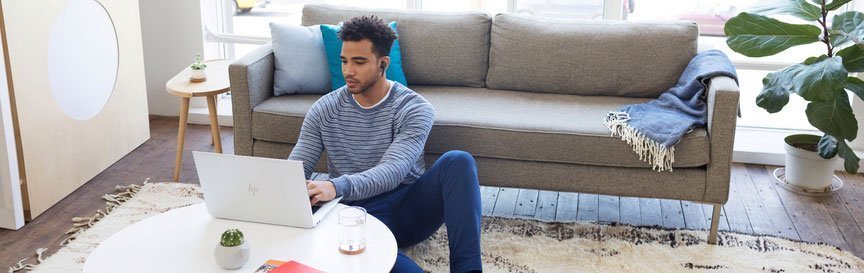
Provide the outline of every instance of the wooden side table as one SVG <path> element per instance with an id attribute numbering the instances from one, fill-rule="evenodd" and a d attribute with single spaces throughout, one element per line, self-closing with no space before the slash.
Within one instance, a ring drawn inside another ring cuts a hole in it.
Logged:
<path id="1" fill-rule="evenodd" d="M 189 66 L 169 80 L 166 84 L 166 91 L 171 94 L 181 98 L 181 105 L 178 138 L 178 145 L 174 173 L 173 177 L 174 181 L 178 181 L 179 177 L 189 109 L 190 99 L 193 97 L 206 97 L 210 121 L 213 144 L 217 153 L 222 153 L 221 139 L 219 129 L 216 107 L 216 97 L 220 94 L 229 91 L 230 85 L 228 70 L 231 60 L 220 59 L 204 61 L 207 65 L 206 71 L 207 75 L 206 82 L 190 82 L 191 70 Z"/>

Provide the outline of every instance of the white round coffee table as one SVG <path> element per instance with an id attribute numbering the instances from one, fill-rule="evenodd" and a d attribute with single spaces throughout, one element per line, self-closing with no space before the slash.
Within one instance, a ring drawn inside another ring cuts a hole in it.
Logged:
<path id="1" fill-rule="evenodd" d="M 395 238 L 387 227 L 375 217 L 367 214 L 367 250 L 360 255 L 345 255 L 338 252 L 338 210 L 345 205 L 340 205 L 328 214 L 316 228 L 308 229 L 211 218 L 203 203 L 187 207 L 176 209 L 145 219 L 114 234 L 102 243 L 89 255 L 83 268 L 83 273 L 122 272 L 235 272 L 252 273 L 269 259 L 288 261 L 293 260 L 326 272 L 389 272 L 395 262 L 397 251 Z M 213 252 L 222 232 L 229 228 L 238 228 L 243 231 L 251 249 L 251 258 L 243 268 L 233 271 L 221 269 L 214 261 Z"/>

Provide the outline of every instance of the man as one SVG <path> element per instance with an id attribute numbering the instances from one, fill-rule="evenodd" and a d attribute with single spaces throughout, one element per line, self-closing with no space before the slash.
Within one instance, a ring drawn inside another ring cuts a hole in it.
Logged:
<path id="1" fill-rule="evenodd" d="M 481 216 L 481 204 L 476 167 L 472 155 L 461 151 L 451 151 L 441 156 L 429 170 L 425 169 L 423 149 L 434 121 L 434 109 L 424 98 L 401 84 L 386 79 L 385 72 L 390 62 L 389 52 L 397 34 L 380 19 L 366 16 L 351 19 L 342 26 L 339 37 L 343 42 L 341 54 L 342 71 L 346 84 L 318 100 L 306 115 L 298 142 L 288 159 L 303 161 L 307 179 L 311 174 L 323 151 L 328 152 L 330 181 L 308 181 L 308 193 L 313 204 L 342 196 L 345 204 L 363 207 L 382 222 L 393 232 L 400 249 L 423 241 L 446 223 L 449 240 L 451 272 L 481 272 L 480 232 Z M 417 264 L 400 252 L 392 271 L 397 272 L 423 272 Z"/>

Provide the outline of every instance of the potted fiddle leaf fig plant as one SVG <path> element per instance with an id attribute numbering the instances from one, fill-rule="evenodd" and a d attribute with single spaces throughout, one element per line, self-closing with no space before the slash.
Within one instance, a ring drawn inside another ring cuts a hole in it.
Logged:
<path id="1" fill-rule="evenodd" d="M 222 233 L 220 241 L 214 251 L 214 257 L 218 265 L 224 269 L 233 270 L 243 267 L 249 259 L 250 255 L 249 243 L 245 241 L 243 233 L 238 229 L 229 229 Z"/>
<path id="2" fill-rule="evenodd" d="M 207 64 L 202 61 L 200 54 L 195 56 L 194 61 L 190 66 L 191 70 L 191 82 L 201 82 L 205 81 L 207 77 L 206 72 Z"/>
<path id="3" fill-rule="evenodd" d="M 834 161 L 837 156 L 843 159 L 845 170 L 850 173 L 856 173 L 859 166 L 859 159 L 847 143 L 855 139 L 858 131 L 858 124 L 851 106 L 849 92 L 864 99 L 864 81 L 849 74 L 864 71 L 864 13 L 856 11 L 840 11 L 850 0 L 783 0 L 778 2 L 760 6 L 732 17 L 725 24 L 726 43 L 734 51 L 750 57 L 761 57 L 774 55 L 791 47 L 814 43 L 823 43 L 825 50 L 798 63 L 768 74 L 762 81 L 763 87 L 756 99 L 756 104 L 770 113 L 777 113 L 788 103 L 790 94 L 796 94 L 808 102 L 805 113 L 810 124 L 821 131 L 823 135 L 793 135 L 786 138 L 786 158 L 785 179 L 788 184 L 806 190 L 827 190 L 831 185 Z M 804 23 L 789 23 L 770 17 L 777 15 L 791 16 L 801 19 Z"/>

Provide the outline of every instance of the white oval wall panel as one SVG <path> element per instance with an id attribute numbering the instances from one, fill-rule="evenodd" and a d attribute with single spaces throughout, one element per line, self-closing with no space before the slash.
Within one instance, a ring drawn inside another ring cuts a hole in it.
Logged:
<path id="1" fill-rule="evenodd" d="M 19 127 L 15 135 L 17 152 L 16 158 L 20 159 L 21 180 L 13 185 L 22 187 L 22 210 L 29 213 L 30 220 L 38 216 L 149 139 L 149 123 L 139 0 L 0 0 L 2 21 L 4 25 L 0 30 L 5 36 L 5 43 L 0 43 L 7 54 L 5 74 L 12 74 L 9 83 L 11 99 L 15 99 L 11 109 Z M 0 202 L 8 194 L 0 188 Z M 6 218 L 0 208 L 0 218 Z"/>
<path id="2" fill-rule="evenodd" d="M 76 120 L 87 120 L 97 115 L 104 107 L 112 94 L 117 76 L 118 64 L 118 44 L 114 26 L 108 13 L 102 5 L 94 0 L 70 0 L 67 5 L 56 18 L 52 28 L 48 50 L 48 78 L 53 97 L 65 114 Z"/>

